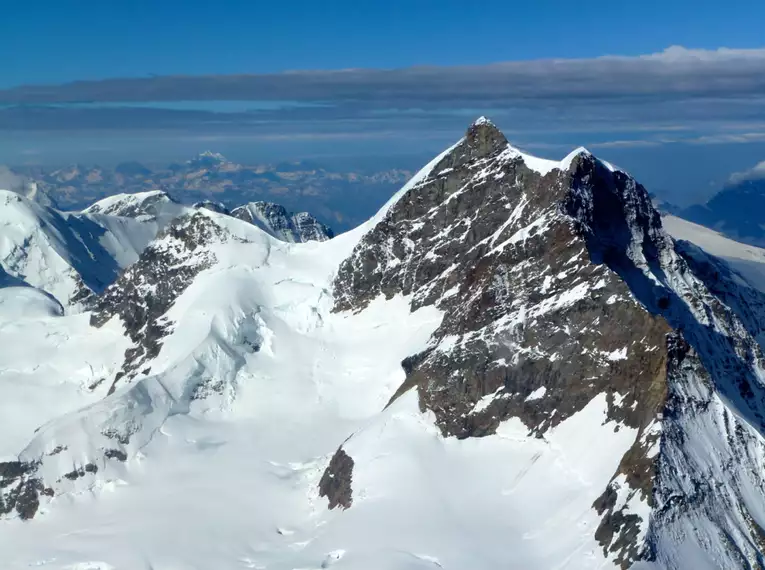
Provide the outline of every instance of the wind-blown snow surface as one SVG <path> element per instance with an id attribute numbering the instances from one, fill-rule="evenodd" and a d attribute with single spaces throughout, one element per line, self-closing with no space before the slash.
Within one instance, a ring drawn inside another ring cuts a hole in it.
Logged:
<path id="1" fill-rule="evenodd" d="M 46 485 L 34 520 L 7 517 L 0 522 L 1 568 L 203 570 L 258 569 L 457 570 L 614 568 L 594 534 L 603 520 L 593 506 L 611 484 L 622 516 L 639 516 L 659 555 L 649 568 L 680 568 L 676 562 L 695 555 L 693 568 L 715 568 L 699 554 L 698 542 L 718 546 L 717 528 L 742 531 L 727 538 L 747 555 L 743 514 L 734 512 L 738 492 L 747 493 L 749 512 L 763 521 L 757 476 L 749 467 L 762 464 L 761 436 L 745 423 L 741 402 L 722 398 L 712 380 L 695 376 L 698 358 L 690 351 L 674 377 L 672 401 L 689 400 L 667 419 L 666 453 L 660 479 L 661 518 L 647 530 L 651 508 L 614 475 L 639 432 L 611 418 L 612 394 L 597 393 L 583 408 L 537 437 L 516 417 L 502 422 L 496 432 L 479 438 L 444 437 L 432 412 L 423 410 L 414 389 L 389 402 L 406 379 L 401 360 L 423 351 L 444 317 L 432 304 L 411 312 L 410 297 L 376 297 L 360 312 L 334 312 L 333 285 L 339 266 L 405 193 L 415 189 L 456 145 L 431 162 L 366 225 L 326 242 L 286 243 L 241 220 L 201 208 L 179 223 L 205 229 L 199 242 L 171 227 L 151 243 L 151 254 L 173 251 L 182 266 L 200 271 L 179 285 L 162 321 L 161 349 L 131 379 L 115 377 L 130 344 L 116 315 L 100 328 L 89 327 L 87 314 L 64 315 L 47 296 L 5 289 L 0 301 L 0 356 L 0 389 L 11 396 L 0 408 L 0 433 L 11 433 L 0 452 L 33 466 Z M 340 445 L 353 460 L 351 508 L 330 510 L 317 490 L 324 471 Z M 497 162 L 504 164 L 520 156 L 529 169 L 542 174 L 569 168 L 584 151 L 579 150 L 554 166 L 507 148 Z M 679 271 L 667 278 L 666 290 L 696 301 L 704 287 L 691 275 Z M 700 324 L 747 339 L 722 309 Z M 709 501 L 726 520 L 712 526 L 704 507 Z M 715 477 L 717 495 L 706 495 L 699 479 Z M 31 310 L 23 320 L 14 311 L 14 294 Z M 687 496 L 704 499 L 678 511 L 676 497 Z M 639 244 L 629 243 L 635 264 L 644 262 Z M 146 287 L 148 304 L 152 284 L 137 274 L 135 288 Z M 527 399 L 534 404 L 550 395 L 537 389 Z M 625 355 L 617 350 L 604 355 L 606 361 L 621 361 Z M 561 293 L 562 300 L 579 300 L 579 290 Z M 723 567 L 736 557 L 716 550 Z M 545 232 L 544 224 L 531 220 L 535 233 Z M 656 237 L 663 247 L 672 242 L 662 233 Z M 687 446 L 677 433 L 692 435 Z M 736 454 L 754 459 L 734 463 Z M 117 391 L 104 395 L 112 380 Z"/>

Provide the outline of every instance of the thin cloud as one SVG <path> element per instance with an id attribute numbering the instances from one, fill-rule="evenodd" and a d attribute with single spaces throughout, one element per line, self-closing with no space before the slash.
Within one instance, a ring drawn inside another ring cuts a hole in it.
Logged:
<path id="1" fill-rule="evenodd" d="M 723 48 L 715 50 L 694 50 L 675 46 L 658 53 L 633 57 L 608 56 L 586 59 L 557 59 L 505 62 L 479 66 L 415 67 L 400 69 L 357 69 L 318 71 L 298 71 L 270 74 L 201 76 L 164 76 L 140 78 L 118 78 L 95 81 L 78 81 L 61 85 L 23 86 L 0 91 L 0 104 L 42 104 L 84 102 L 218 101 L 277 101 L 373 104 L 403 104 L 444 102 L 499 101 L 534 99 L 563 100 L 580 98 L 597 100 L 618 97 L 733 97 L 760 96 L 765 90 L 765 49 L 732 50 Z"/>
<path id="2" fill-rule="evenodd" d="M 589 144 L 588 146 L 594 148 L 640 148 L 660 146 L 665 142 L 653 140 L 628 139 L 623 140 L 619 140 L 599 142 Z"/>
<path id="3" fill-rule="evenodd" d="M 707 135 L 688 137 L 662 137 L 650 139 L 630 139 L 606 141 L 601 141 L 590 143 L 586 146 L 594 148 L 632 148 L 653 147 L 670 144 L 712 145 L 729 144 L 741 144 L 761 142 L 765 142 L 765 132 L 746 132 L 737 134 L 720 133 L 711 135 Z M 742 174 L 737 172 L 736 176 Z"/>
<path id="4" fill-rule="evenodd" d="M 4 166 L 0 166 L 0 189 L 7 190 L 17 191 L 23 188 L 26 181 L 26 179 L 12 171 L 8 168 Z"/>
<path id="5" fill-rule="evenodd" d="M 294 71 L 275 74 L 220 76 L 169 76 L 82 81 L 61 85 L 17 87 L 0 91 L 0 132 L 53 134 L 60 133 L 172 133 L 176 135 L 263 140 L 330 140 L 401 137 L 416 140 L 458 132 L 476 115 L 490 115 L 516 143 L 520 137 L 531 145 L 593 139 L 592 148 L 653 146 L 672 143 L 713 144 L 759 141 L 765 107 L 765 49 L 735 50 L 693 50 L 674 46 L 659 53 L 632 57 L 606 56 L 596 58 L 504 62 L 481 66 L 421 67 L 388 70 L 358 69 L 327 71 Z"/>
<path id="6" fill-rule="evenodd" d="M 765 161 L 762 161 L 749 170 L 732 174 L 729 181 L 732 183 L 738 183 L 753 180 L 761 180 L 765 179 Z"/>

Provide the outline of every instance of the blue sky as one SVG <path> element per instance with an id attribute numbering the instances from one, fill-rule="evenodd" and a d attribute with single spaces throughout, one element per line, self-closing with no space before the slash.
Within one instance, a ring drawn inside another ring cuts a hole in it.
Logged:
<path id="1" fill-rule="evenodd" d="M 28 83 L 55 83 L 80 79 L 175 74 L 267 73 L 293 69 L 334 69 L 350 67 L 405 67 L 413 65 L 460 65 L 524 59 L 591 57 L 602 55 L 634 55 L 657 52 L 674 44 L 691 48 L 756 47 L 763 43 L 764 2 L 741 0 L 725 3 L 706 0 L 621 2 L 613 0 L 564 1 L 424 0 L 233 1 L 58 0 L 5 3 L 5 16 L 0 21 L 0 40 L 8 57 L 3 64 L 0 85 L 7 87 Z"/>
<path id="2" fill-rule="evenodd" d="M 168 161 L 210 146 L 248 160 L 354 155 L 400 155 L 409 167 L 457 137 L 477 114 L 489 114 L 515 144 L 553 158 L 583 143 L 600 155 L 620 162 L 651 183 L 683 201 L 723 183 L 727 175 L 765 159 L 765 2 L 741 0 L 724 4 L 710 1 L 469 1 L 434 0 L 233 2 L 81 0 L 5 3 L 0 32 L 4 60 L 0 70 L 0 163 L 105 162 L 126 159 Z M 667 162 L 689 171 L 686 177 L 664 175 Z M 357 70 L 337 75 L 320 71 L 350 69 Z"/>

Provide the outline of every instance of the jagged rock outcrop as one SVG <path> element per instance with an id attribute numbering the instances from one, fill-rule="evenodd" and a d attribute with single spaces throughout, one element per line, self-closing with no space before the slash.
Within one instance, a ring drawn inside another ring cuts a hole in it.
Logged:
<path id="1" fill-rule="evenodd" d="M 443 435 L 462 438 L 492 434 L 502 420 L 516 416 L 537 436 L 583 409 L 596 395 L 606 393 L 610 420 L 637 430 L 637 436 L 607 488 L 593 506 L 602 519 L 596 535 L 607 557 L 623 568 L 654 556 L 654 545 L 692 515 L 675 509 L 674 493 L 688 496 L 688 488 L 679 491 L 669 464 L 690 452 L 674 429 L 663 431 L 665 417 L 685 416 L 695 391 L 706 389 L 705 399 L 726 398 L 754 426 L 746 441 L 761 449 L 765 390 L 762 379 L 763 355 L 755 339 L 762 329 L 752 310 L 753 294 L 733 300 L 704 284 L 716 281 L 668 237 L 645 189 L 627 175 L 580 148 L 558 164 L 527 157 L 509 145 L 496 126 L 482 118 L 469 128 L 465 137 L 393 205 L 341 266 L 335 281 L 335 311 L 361 311 L 377 296 L 409 295 L 412 310 L 432 304 L 445 314 L 426 350 L 403 360 L 407 378 L 394 397 L 416 388 L 422 410 L 432 410 Z M 751 561 L 760 522 L 735 528 L 705 511 L 716 531 L 700 525 L 691 539 L 703 549 L 710 532 L 732 533 L 735 550 Z M 725 498 L 741 513 L 739 520 L 754 520 L 742 490 L 731 490 Z M 682 353 L 694 354 L 695 374 L 683 376 L 677 372 Z M 638 505 L 657 512 L 673 512 L 673 523 L 664 526 Z M 670 440 L 683 449 L 664 455 Z M 750 483 L 765 495 L 761 480 Z"/>
<path id="2" fill-rule="evenodd" d="M 484 121 L 472 125 L 464 141 L 434 167 L 431 175 L 397 203 L 382 222 L 368 234 L 340 270 L 336 279 L 337 309 L 359 309 L 377 295 L 412 294 L 412 309 L 433 303 L 446 313 L 428 352 L 413 356 L 403 364 L 410 374 L 402 390 L 417 385 L 425 406 L 436 411 L 443 433 L 460 437 L 491 433 L 503 418 L 518 415 L 532 428 L 541 432 L 581 409 L 596 394 L 604 390 L 625 394 L 624 412 L 612 411 L 637 426 L 644 418 L 631 410 L 637 386 L 653 383 L 665 365 L 659 351 L 668 328 L 663 320 L 650 315 L 633 299 L 626 284 L 604 264 L 592 263 L 586 242 L 578 235 L 573 219 L 564 213 L 567 198 L 572 185 L 595 172 L 610 172 L 589 154 L 574 155 L 569 171 L 553 170 L 543 175 L 529 168 L 494 126 Z M 645 413 L 652 418 L 661 402 L 661 387 Z M 479 400 L 490 394 L 493 399 L 476 408 Z M 544 397 L 531 397 L 544 390 Z"/>
<path id="3" fill-rule="evenodd" d="M 24 520 L 33 518 L 39 507 L 39 495 L 53 496 L 53 490 L 44 486 L 41 480 L 34 475 L 39 463 L 29 463 L 21 461 L 10 461 L 8 462 L 0 462 L 0 515 L 7 515 L 12 512 L 16 513 L 18 517 Z"/>
<path id="4" fill-rule="evenodd" d="M 344 509 L 350 508 L 353 502 L 352 493 L 352 477 L 354 462 L 352 458 L 340 447 L 332 457 L 328 466 L 324 472 L 319 483 L 319 496 L 327 498 L 329 509 L 333 509 L 339 506 Z"/>
<path id="5" fill-rule="evenodd" d="M 310 241 L 325 241 L 332 238 L 334 234 L 330 228 L 320 223 L 317 219 L 307 212 L 293 213 L 287 211 L 282 205 L 266 202 L 252 202 L 232 210 L 230 214 L 235 217 L 251 223 L 276 238 L 286 242 L 299 243 Z"/>
<path id="6" fill-rule="evenodd" d="M 134 346 L 126 351 L 122 369 L 115 378 L 111 390 L 123 376 L 133 377 L 139 372 L 149 373 L 141 368 L 142 364 L 159 354 L 163 338 L 172 329 L 172 323 L 161 318 L 185 289 L 189 286 L 195 276 L 215 262 L 214 254 L 204 248 L 212 239 L 224 239 L 223 229 L 200 212 L 176 219 L 142 253 L 138 261 L 127 269 L 97 300 L 90 318 L 92 326 L 100 327 L 115 316 L 119 316 Z"/>
<path id="7" fill-rule="evenodd" d="M 204 200 L 199 202 L 194 203 L 192 207 L 195 209 L 203 208 L 219 213 L 228 215 L 230 212 L 228 208 L 224 204 L 210 200 Z"/>

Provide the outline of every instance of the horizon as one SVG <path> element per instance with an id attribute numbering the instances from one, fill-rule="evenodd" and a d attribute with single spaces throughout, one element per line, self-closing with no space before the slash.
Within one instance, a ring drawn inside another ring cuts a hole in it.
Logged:
<path id="1" fill-rule="evenodd" d="M 129 160 L 157 166 L 187 159 L 208 148 L 244 165 L 315 159 L 349 171 L 378 159 L 380 168 L 416 169 L 459 137 L 473 118 L 486 113 L 515 146 L 533 155 L 557 160 L 580 145 L 631 173 L 652 192 L 680 204 L 703 202 L 736 176 L 752 171 L 765 159 L 765 48 L 758 23 L 765 15 L 765 6 L 746 0 L 726 19 L 717 18 L 718 4 L 705 0 L 692 5 L 680 1 L 617 5 L 600 0 L 580 6 L 550 0 L 523 6 L 491 1 L 474 6 L 454 1 L 368 3 L 360 10 L 346 0 L 320 6 L 300 0 L 278 4 L 221 2 L 213 13 L 202 2 L 104 3 L 87 0 L 68 7 L 48 0 L 15 7 L 14 18 L 0 22 L 0 33 L 8 46 L 19 46 L 0 79 L 0 163 L 13 167 L 59 167 L 74 163 L 109 167 Z M 646 16 L 656 9 L 661 19 Z"/>

